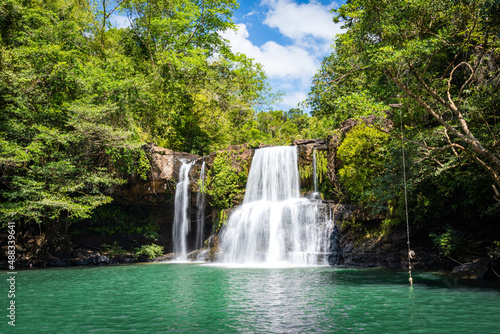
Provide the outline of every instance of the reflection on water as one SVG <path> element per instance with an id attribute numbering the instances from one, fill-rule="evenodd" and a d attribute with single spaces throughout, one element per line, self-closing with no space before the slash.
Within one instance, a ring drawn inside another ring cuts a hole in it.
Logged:
<path id="1" fill-rule="evenodd" d="M 498 285 L 483 289 L 466 285 L 435 273 L 417 272 L 414 276 L 416 284 L 410 289 L 406 272 L 389 270 L 318 267 L 286 268 L 232 268 L 191 264 L 149 264 L 83 268 L 57 269 L 22 271 L 18 273 L 16 300 L 17 304 L 16 327 L 22 333 L 87 333 L 91 332 L 118 333 L 133 331 L 148 333 L 180 332 L 229 333 L 234 332 L 257 333 L 352 332 L 387 333 L 436 333 L 463 332 L 492 333 L 497 331 L 500 311 L 500 290 Z M 0 332 L 7 332 L 5 321 L 0 324 Z M 5 292 L 6 282 L 1 287 Z M 2 307 L 7 306 L 2 298 Z"/>

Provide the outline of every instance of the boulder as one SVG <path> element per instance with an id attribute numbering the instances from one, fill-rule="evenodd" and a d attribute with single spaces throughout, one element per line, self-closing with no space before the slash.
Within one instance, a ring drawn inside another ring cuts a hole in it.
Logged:
<path id="1" fill-rule="evenodd" d="M 107 256 L 101 255 L 99 253 L 95 256 L 94 257 L 94 263 L 97 264 L 108 264 L 110 263 L 110 259 Z"/>
<path id="2" fill-rule="evenodd" d="M 74 261 L 74 264 L 83 266 L 86 265 L 95 264 L 99 265 L 102 264 L 108 264 L 110 263 L 110 259 L 106 256 L 102 255 L 99 253 L 96 254 L 85 258 L 79 259 Z"/>
<path id="3" fill-rule="evenodd" d="M 470 279 L 483 279 L 484 275 L 488 270 L 488 266 L 491 260 L 488 258 L 483 258 L 481 259 L 477 259 L 471 262 L 468 262 L 458 266 L 454 267 L 449 275 L 451 278 Z"/>

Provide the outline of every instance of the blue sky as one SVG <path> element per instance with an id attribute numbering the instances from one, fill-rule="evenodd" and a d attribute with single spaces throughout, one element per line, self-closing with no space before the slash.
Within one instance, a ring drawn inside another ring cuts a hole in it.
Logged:
<path id="1" fill-rule="evenodd" d="M 333 8 L 337 8 L 346 1 L 314 0 L 309 1 L 297 0 L 239 0 L 241 6 L 235 11 L 233 19 L 238 26 L 238 32 L 228 31 L 223 33 L 223 37 L 229 40 L 233 52 L 241 52 L 261 63 L 268 76 L 270 83 L 274 91 L 283 91 L 286 95 L 281 103 L 273 107 L 277 109 L 288 110 L 295 107 L 306 98 L 310 89 L 312 77 L 320 67 L 322 59 L 331 52 L 331 45 L 336 34 L 341 33 L 340 24 L 334 24 L 332 20 L 333 14 L 329 12 Z"/>

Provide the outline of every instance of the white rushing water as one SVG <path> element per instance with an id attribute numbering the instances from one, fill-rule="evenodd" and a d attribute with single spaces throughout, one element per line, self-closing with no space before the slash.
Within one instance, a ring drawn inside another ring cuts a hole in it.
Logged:
<path id="1" fill-rule="evenodd" d="M 174 248 L 173 250 L 178 256 L 179 260 L 187 260 L 187 234 L 189 233 L 190 225 L 188 208 L 189 210 L 189 172 L 194 162 L 188 162 L 183 159 L 179 174 L 179 181 L 176 186 L 175 201 L 175 208 L 173 230 L 173 244 Z"/>
<path id="2" fill-rule="evenodd" d="M 203 161 L 200 173 L 199 182 L 200 191 L 198 192 L 197 199 L 197 209 L 198 207 L 197 216 L 197 226 L 196 237 L 195 248 L 200 250 L 203 246 L 203 236 L 204 220 L 206 200 L 205 191 L 205 161 Z"/>
<path id="3" fill-rule="evenodd" d="M 314 192 L 316 192 L 318 191 L 317 184 L 317 169 L 316 154 L 316 150 L 314 147 L 313 152 L 313 179 L 314 189 L 313 187 Z"/>
<path id="4" fill-rule="evenodd" d="M 328 251 L 328 246 L 329 223 L 327 219 L 319 219 L 318 207 L 316 203 L 305 198 L 300 198 L 299 177 L 296 147 L 273 147 L 256 150 L 248 177 L 245 197 L 242 205 L 236 208 L 229 218 L 227 224 L 221 233 L 220 241 L 221 261 L 227 263 L 274 266 L 287 265 L 304 265 L 325 263 L 321 255 Z"/>

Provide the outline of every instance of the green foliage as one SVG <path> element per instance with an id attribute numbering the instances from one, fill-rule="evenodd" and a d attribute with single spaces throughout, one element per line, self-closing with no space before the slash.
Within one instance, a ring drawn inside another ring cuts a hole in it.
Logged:
<path id="1" fill-rule="evenodd" d="M 142 247 L 136 248 L 136 256 L 144 256 L 150 258 L 154 258 L 163 255 L 164 247 L 151 243 L 153 244 L 145 245 L 140 246 Z"/>
<path id="2" fill-rule="evenodd" d="M 326 177 L 328 170 L 328 152 L 323 150 L 317 150 L 315 151 L 316 157 L 316 171 L 317 181 L 320 188 L 322 184 L 326 181 Z"/>
<path id="3" fill-rule="evenodd" d="M 88 219 L 82 221 L 82 224 L 77 224 L 76 227 L 79 232 L 92 232 L 107 236 L 111 236 L 119 234 L 144 236 L 144 237 L 155 240 L 158 235 L 158 227 L 153 221 L 149 220 L 147 212 L 139 206 L 121 205 L 110 203 L 96 208 L 92 216 Z"/>
<path id="4" fill-rule="evenodd" d="M 500 241 L 498 240 L 494 240 L 489 248 L 489 255 L 491 255 L 495 252 L 496 252 L 500 251 Z"/>
<path id="5" fill-rule="evenodd" d="M 327 117 L 322 118 L 322 117 L 313 116 L 308 119 L 307 123 L 307 127 L 302 131 L 301 136 L 303 138 L 321 138 L 326 139 L 330 135 L 334 133 L 335 125 L 334 121 Z"/>
<path id="6" fill-rule="evenodd" d="M 121 2 L 120 10 L 133 19 L 130 28 L 118 30 L 118 39 L 126 54 L 136 63 L 133 67 L 140 78 L 144 78 L 145 92 L 139 90 L 134 101 L 134 118 L 150 140 L 161 146 L 168 147 L 175 150 L 201 154 L 205 154 L 229 144 L 241 131 L 241 127 L 254 117 L 254 108 L 262 102 L 263 96 L 267 94 L 268 86 L 262 67 L 244 55 L 231 53 L 220 32 L 237 27 L 231 20 L 232 12 L 237 6 L 236 0 L 209 1 L 175 0 L 171 1 L 157 0 L 148 2 L 133 0 Z"/>
<path id="7" fill-rule="evenodd" d="M 120 175 L 136 175 L 142 179 L 147 181 L 147 174 L 150 170 L 150 161 L 146 153 L 142 148 L 132 149 L 117 148 L 113 147 L 106 148 L 106 153 L 109 157 L 110 162 Z"/>
<path id="8" fill-rule="evenodd" d="M 154 241 L 158 241 L 158 240 L 160 236 L 158 232 L 154 230 L 149 230 L 151 231 L 147 231 L 142 235 L 146 238 Z"/>
<path id="9" fill-rule="evenodd" d="M 0 80 L 0 141 L 5 144 L 0 147 L 0 165 L 5 186 L 1 190 L 2 204 L 0 209 L 3 221 L 33 222 L 46 224 L 64 219 L 67 223 L 89 217 L 95 208 L 112 200 L 109 195 L 114 187 L 121 185 L 124 181 L 109 168 L 106 150 L 119 147 L 123 150 L 134 150 L 138 144 L 128 129 L 129 123 L 122 107 L 115 98 L 121 96 L 115 88 L 119 85 L 114 80 L 118 76 L 112 66 L 104 73 L 102 65 L 107 65 L 102 60 L 91 56 L 91 44 L 84 34 L 90 22 L 87 10 L 78 2 L 66 2 L 58 1 L 41 3 L 9 1 L 2 4 L 1 13 L 9 20 L 0 22 L 9 26 L 2 37 L 4 44 L 0 50 L 2 62 Z"/>
<path id="10" fill-rule="evenodd" d="M 119 245 L 117 241 L 114 241 L 113 245 L 103 244 L 101 246 L 103 249 L 109 256 L 114 257 L 123 255 L 126 253 L 124 249 Z"/>
<path id="11" fill-rule="evenodd" d="M 434 244 L 439 250 L 441 254 L 449 257 L 455 252 L 460 242 L 459 237 L 455 229 L 448 225 L 447 224 L 445 232 L 440 234 L 430 233 L 429 235 L 432 239 Z"/>
<path id="12" fill-rule="evenodd" d="M 243 143 L 248 142 L 257 147 L 259 143 L 278 145 L 288 145 L 295 140 L 303 138 L 308 128 L 309 116 L 300 109 L 296 108 L 292 108 L 287 112 L 276 110 L 264 111 L 258 112 L 252 120 L 245 123 L 240 132 L 235 139 L 237 143 Z"/>
<path id="13" fill-rule="evenodd" d="M 316 158 L 316 178 L 318 190 L 324 195 L 329 196 L 331 192 L 331 187 L 328 177 L 327 179 L 328 167 L 328 152 L 324 150 L 314 150 L 313 154 Z M 309 191 L 314 189 L 314 171 L 313 167 L 315 163 L 313 161 L 309 164 L 299 164 L 299 173 L 301 181 L 300 182 L 305 188 L 301 191 Z"/>
<path id="14" fill-rule="evenodd" d="M 215 159 L 212 167 L 207 174 L 206 185 L 207 193 L 211 196 L 211 200 L 210 204 L 216 208 L 225 209 L 229 208 L 242 201 L 244 193 L 249 167 L 248 161 L 234 161 L 239 167 L 233 166 L 233 160 L 237 160 L 230 151 L 220 151 Z"/>
<path id="15" fill-rule="evenodd" d="M 221 227 L 226 224 L 229 217 L 228 209 L 223 209 L 218 212 L 215 222 L 213 226 L 213 232 L 215 233 L 219 232 Z"/>
<path id="16" fill-rule="evenodd" d="M 430 1 L 412 0 L 397 1 L 353 0 L 335 10 L 335 21 L 343 23 L 346 32 L 338 35 L 332 47 L 332 53 L 324 59 L 321 68 L 315 76 L 308 100 L 314 118 L 336 126 L 346 119 L 374 115 L 393 125 L 390 135 L 384 138 L 359 133 L 352 137 L 348 134 L 338 153 L 345 166 L 338 173 L 350 201 L 367 207 L 391 220 L 389 226 L 405 220 L 405 202 L 403 176 L 402 136 L 403 134 L 410 223 L 416 227 L 440 227 L 443 221 L 460 221 L 456 228 L 476 228 L 478 219 L 486 224 L 481 228 L 495 230 L 490 222 L 498 221 L 499 204 L 492 199 L 491 181 L 500 186 L 500 164 L 498 149 L 500 134 L 499 121 L 500 26 L 497 21 L 499 5 L 491 0 L 468 1 L 434 0 Z M 441 239 L 446 245 L 448 233 Z"/>
<path id="17" fill-rule="evenodd" d="M 389 233 L 394 226 L 398 225 L 401 221 L 397 219 L 389 217 L 383 220 L 381 224 L 381 229 L 382 235 L 385 235 Z"/>
<path id="18" fill-rule="evenodd" d="M 354 118 L 368 115 L 389 116 L 399 125 L 399 115 L 389 110 L 395 106 L 405 114 L 404 123 L 415 129 L 410 138 L 429 147 L 429 132 L 435 144 L 432 148 L 448 147 L 448 152 L 470 162 L 478 163 L 500 187 L 500 160 L 496 148 L 500 134 L 498 125 L 498 100 L 500 57 L 499 26 L 491 23 L 492 17 L 498 17 L 499 6 L 490 0 L 468 1 L 435 0 L 431 1 L 412 0 L 395 1 L 354 0 L 347 3 L 336 10 L 335 22 L 343 22 L 346 32 L 337 36 L 332 54 L 324 60 L 321 69 L 315 77 L 309 99 L 314 116 L 328 119 L 336 124 L 347 118 Z M 450 156 L 442 162 L 431 155 L 442 155 L 440 151 L 428 150 L 420 155 L 426 158 L 431 157 L 445 165 Z M 441 126 L 439 133 L 430 129 Z"/>
<path id="19" fill-rule="evenodd" d="M 374 184 L 376 178 L 382 175 L 385 171 L 385 165 L 387 153 L 387 149 L 385 145 L 388 140 L 388 135 L 378 130 L 371 126 L 367 126 L 364 122 L 361 122 L 349 132 L 338 149 L 338 156 L 343 163 L 343 167 L 338 172 L 342 183 L 345 187 L 348 195 L 351 200 L 356 202 L 368 204 L 375 202 L 375 197 L 372 191 Z"/>
<path id="20" fill-rule="evenodd" d="M 313 166 L 310 164 L 306 164 L 308 165 L 300 165 L 299 168 L 299 174 L 302 180 L 309 179 L 313 176 Z"/>

